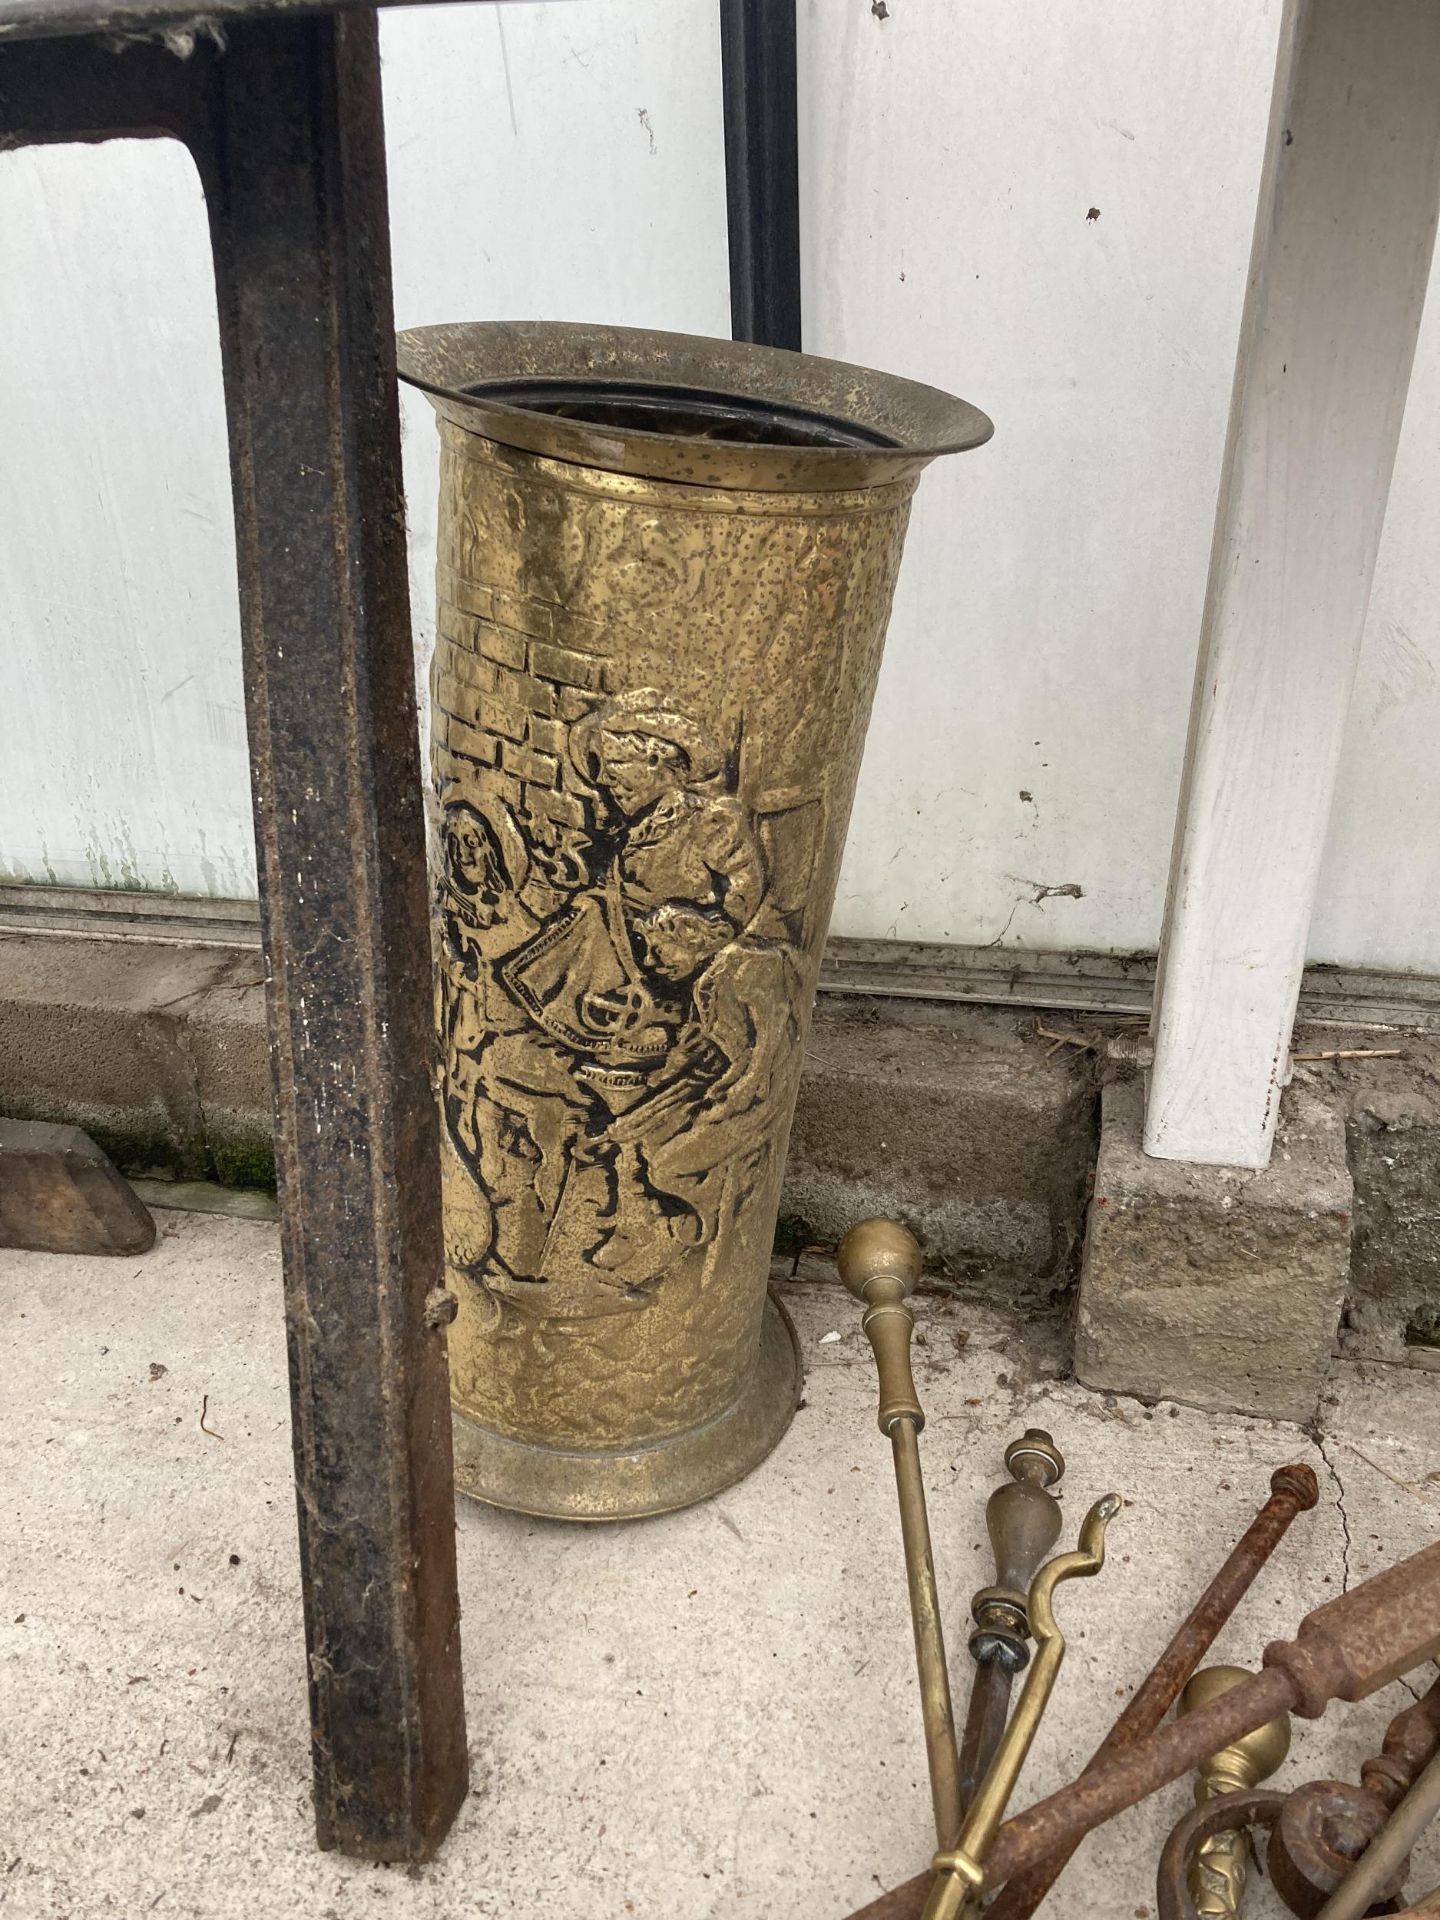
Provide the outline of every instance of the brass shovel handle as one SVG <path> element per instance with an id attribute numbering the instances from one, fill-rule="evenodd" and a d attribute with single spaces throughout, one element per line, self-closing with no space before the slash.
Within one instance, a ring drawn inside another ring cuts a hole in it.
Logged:
<path id="1" fill-rule="evenodd" d="M 1071 1578 L 1094 1576 L 1104 1565 L 1105 1528 L 1124 1502 L 1113 1492 L 1094 1504 L 1082 1524 L 1078 1548 L 1049 1560 L 1030 1586 L 1027 1609 L 1029 1625 L 1037 1647 L 1014 1713 L 969 1809 L 956 1848 L 937 1852 L 933 1862 L 935 1877 L 921 1920 L 957 1920 L 983 1883 L 984 1856 L 1000 1824 L 1049 1699 L 1065 1653 L 1065 1641 L 1053 1614 L 1053 1595 L 1059 1584 Z"/>

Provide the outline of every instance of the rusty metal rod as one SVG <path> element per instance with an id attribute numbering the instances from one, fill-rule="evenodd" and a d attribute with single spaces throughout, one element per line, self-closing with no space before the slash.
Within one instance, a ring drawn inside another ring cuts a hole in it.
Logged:
<path id="1" fill-rule="evenodd" d="M 1110 1756 L 1129 1749 L 1154 1732 L 1299 1513 L 1316 1507 L 1319 1485 L 1310 1466 L 1291 1463 L 1272 1473 L 1269 1497 L 1086 1765 L 1086 1773 Z M 1034 1869 L 1009 1881 L 987 1912 L 987 1920 L 1028 1920 L 1054 1885 L 1074 1852 L 1074 1846 L 1056 1853 Z"/>
<path id="2" fill-rule="evenodd" d="M 1317 1718 L 1332 1699 L 1357 1702 L 1440 1652 L 1440 1545 L 1439 1541 L 1304 1617 L 1293 1641 L 1273 1642 L 1265 1651 L 1262 1670 L 1206 1706 L 1123 1752 L 1111 1755 L 1063 1789 L 1003 1825 L 985 1862 L 985 1886 L 996 1887 L 1075 1845 L 1095 1827 L 1169 1783 L 1220 1749 L 1286 1711 Z M 919 1920 L 931 1878 L 923 1873 L 856 1913 L 851 1920 Z"/>
<path id="3" fill-rule="evenodd" d="M 1264 1652 L 1261 1671 L 1216 1700 L 1123 1753 L 1113 1755 L 1071 1785 L 1011 1821 L 1000 1831 L 987 1863 L 987 1883 L 998 1886 L 1037 1861 L 1075 1843 L 1096 1826 L 1202 1762 L 1211 1754 L 1288 1710 L 1315 1719 L 1333 1699 L 1356 1702 L 1440 1652 L 1440 1542 L 1436 1543 L 1304 1617 L 1294 1641 L 1273 1642 Z"/>

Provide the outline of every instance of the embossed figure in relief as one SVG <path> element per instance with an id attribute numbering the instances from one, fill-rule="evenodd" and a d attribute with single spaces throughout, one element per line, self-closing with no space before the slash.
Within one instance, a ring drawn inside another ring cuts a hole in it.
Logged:
<path id="1" fill-rule="evenodd" d="M 572 726 L 568 751 L 592 815 L 574 866 L 582 879 L 555 905 L 555 860 L 537 857 L 532 825 L 498 801 L 484 810 L 462 802 L 444 809 L 442 913 L 450 955 L 444 1101 L 448 1135 L 474 1182 L 476 1203 L 451 1232 L 451 1255 L 495 1301 L 554 1317 L 589 1317 L 643 1307 L 654 1286 L 686 1253 L 711 1245 L 736 1209 L 772 1169 L 771 1117 L 798 1066 L 801 984 L 794 947 L 754 931 L 766 894 L 765 862 L 755 824 L 737 789 L 735 757 L 657 692 L 646 688 L 604 701 Z"/>

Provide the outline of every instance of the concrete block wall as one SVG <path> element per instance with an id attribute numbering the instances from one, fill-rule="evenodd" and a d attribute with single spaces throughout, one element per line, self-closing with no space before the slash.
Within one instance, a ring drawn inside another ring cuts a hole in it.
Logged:
<path id="1" fill-rule="evenodd" d="M 0 939 L 0 1108 L 7 1117 L 74 1124 L 85 1130 L 128 1173 L 164 1172 L 186 1180 L 207 1179 L 242 1187 L 274 1185 L 274 1154 L 262 958 L 257 950 L 5 933 Z"/>
<path id="2" fill-rule="evenodd" d="M 1069 1284 L 1078 1256 L 1098 1125 L 1098 1080 L 1086 1058 L 1035 1039 L 1033 1017 L 988 1008 L 822 995 L 816 1010 L 790 1143 L 782 1205 L 793 1234 L 832 1246 L 855 1220 L 871 1213 L 898 1214 L 918 1233 L 932 1268 L 988 1297 L 1046 1299 Z"/>
<path id="3" fill-rule="evenodd" d="M 933 1273 L 969 1294 L 1044 1308 L 1067 1302 L 1078 1271 L 1097 1156 L 1102 1083 L 1118 1071 L 1088 1050 L 1053 1045 L 1024 1010 L 824 993 L 817 1004 L 790 1144 L 782 1206 L 781 1248 L 832 1245 L 855 1219 L 876 1211 L 904 1217 L 920 1235 Z M 0 1114 L 81 1125 L 128 1171 L 257 1187 L 274 1182 L 262 957 L 256 948 L 0 931 Z M 1415 1366 L 1440 1366 L 1440 1036 L 1417 1032 L 1382 1036 L 1325 1029 L 1297 1036 L 1297 1051 L 1394 1044 L 1399 1057 L 1342 1059 L 1296 1067 L 1297 1089 L 1342 1123 L 1354 1193 L 1348 1274 L 1315 1294 L 1333 1320 L 1332 1295 L 1345 1294 L 1337 1328 L 1323 1328 L 1316 1348 Z M 524 666 L 496 663 L 518 708 L 528 696 L 559 711 L 569 683 L 545 678 L 550 655 L 526 651 Z M 470 614 L 475 626 L 448 640 L 442 669 L 452 677 L 514 631 Z M 1186 1263 L 1196 1234 L 1185 1224 L 1146 1243 L 1145 1261 Z M 536 806 L 539 760 L 517 758 L 510 773 Z M 538 734 L 509 744 L 533 757 L 545 753 Z M 569 799 L 558 766 L 550 804 L 562 810 Z M 1106 1021 L 1085 1020 L 1086 1035 L 1103 1043 Z M 1046 1021 L 1079 1031 L 1077 1016 L 1048 1015 Z M 527 635 L 527 647 L 558 646 Z"/>

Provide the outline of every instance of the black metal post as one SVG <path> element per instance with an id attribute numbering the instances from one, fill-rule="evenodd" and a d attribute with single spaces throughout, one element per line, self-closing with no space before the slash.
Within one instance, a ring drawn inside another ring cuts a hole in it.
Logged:
<path id="1" fill-rule="evenodd" d="M 801 347 L 801 308 L 795 0 L 720 0 L 722 70 L 731 296 L 732 335 L 735 339 L 797 350 Z"/>

